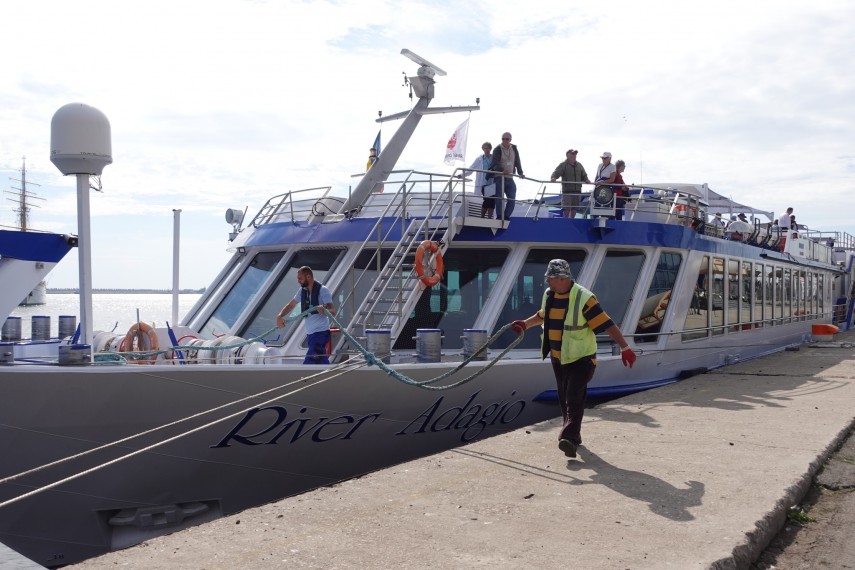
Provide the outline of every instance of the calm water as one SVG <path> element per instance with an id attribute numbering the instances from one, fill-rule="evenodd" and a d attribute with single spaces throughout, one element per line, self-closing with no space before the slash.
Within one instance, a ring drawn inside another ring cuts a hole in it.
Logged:
<path id="1" fill-rule="evenodd" d="M 178 324 L 201 296 L 200 294 L 179 294 L 178 323 L 172 323 L 172 295 L 167 293 L 147 294 L 97 294 L 93 295 L 93 330 L 126 332 L 137 319 L 137 309 L 141 321 L 164 326 L 167 320 L 172 324 Z M 59 315 L 75 315 L 79 323 L 79 296 L 75 294 L 55 294 L 48 292 L 46 305 L 19 307 L 12 312 L 12 316 L 21 316 L 22 338 L 29 338 L 31 329 L 31 316 L 51 316 L 51 336 L 55 337 L 58 333 Z"/>

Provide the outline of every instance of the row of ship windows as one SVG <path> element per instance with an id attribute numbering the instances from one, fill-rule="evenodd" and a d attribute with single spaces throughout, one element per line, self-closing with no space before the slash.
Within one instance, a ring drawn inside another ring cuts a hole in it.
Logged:
<path id="1" fill-rule="evenodd" d="M 800 268 L 704 255 L 694 279 L 682 282 L 694 284 L 681 335 L 685 341 L 793 321 L 819 318 L 825 312 L 826 284 L 821 273 Z M 216 335 L 232 329 L 249 307 L 255 307 L 237 333 L 248 339 L 263 334 L 273 328 L 276 314 L 297 292 L 296 270 L 305 264 L 312 268 L 316 279 L 323 282 L 344 255 L 344 249 L 302 250 L 289 257 L 282 251 L 257 253 L 249 264 L 234 266 L 243 269 L 220 304 L 213 310 L 202 327 L 203 334 Z M 464 329 L 472 327 L 485 306 L 511 251 L 505 249 L 450 248 L 444 257 L 445 271 L 441 282 L 424 292 L 395 343 L 395 349 L 415 348 L 415 330 L 422 328 L 443 328 L 446 348 L 457 348 Z M 634 336 L 636 343 L 657 342 L 671 302 L 686 295 L 674 290 L 684 259 L 680 252 L 661 252 L 644 298 L 632 328 L 625 321 L 648 255 L 639 250 L 612 249 L 606 252 L 590 287 L 605 310 L 626 334 Z M 585 249 L 532 248 L 514 277 L 512 286 L 494 326 L 532 315 L 539 308 L 545 287 L 544 270 L 550 259 L 567 259 L 575 276 L 582 274 L 588 254 Z M 375 251 L 363 251 L 333 295 L 339 322 L 347 323 L 370 290 L 379 269 L 391 253 L 382 249 L 379 258 Z M 518 348 L 538 348 L 540 341 L 538 335 L 528 334 Z M 515 338 L 509 331 L 493 347 L 504 348 Z M 277 277 L 265 293 L 259 291 L 272 274 Z M 275 331 L 266 340 L 276 344 L 282 331 Z"/>

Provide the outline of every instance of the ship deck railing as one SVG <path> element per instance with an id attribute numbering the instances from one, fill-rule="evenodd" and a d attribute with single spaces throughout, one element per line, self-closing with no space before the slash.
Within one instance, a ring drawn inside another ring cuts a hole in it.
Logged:
<path id="1" fill-rule="evenodd" d="M 411 170 L 391 170 L 384 182 L 378 182 L 364 204 L 349 213 L 339 212 L 346 199 L 332 195 L 330 186 L 316 187 L 286 192 L 269 199 L 248 225 L 256 227 L 269 223 L 314 220 L 324 222 L 335 222 L 352 217 L 372 218 L 391 214 L 405 219 L 424 216 L 436 211 L 436 201 L 452 202 L 451 208 L 463 225 L 476 220 L 482 226 L 481 209 L 482 197 L 474 191 L 474 176 L 486 170 L 458 168 L 451 174 Z M 649 185 L 624 185 L 630 192 L 624 199 L 624 221 L 663 223 L 691 227 L 709 237 L 730 240 L 735 238 L 725 228 L 707 221 L 707 205 L 691 194 L 676 189 Z M 530 194 L 533 186 L 535 198 L 517 199 L 514 216 L 538 219 L 563 217 L 561 199 L 563 182 L 515 176 L 519 194 Z M 855 252 L 855 237 L 845 232 L 835 231 L 820 231 L 801 226 L 797 232 L 799 236 L 807 239 L 813 252 L 810 258 L 829 263 L 835 258 L 833 252 Z M 742 236 L 743 243 L 774 251 L 780 251 L 789 232 L 779 230 L 775 224 L 754 220 L 753 229 Z M 591 191 L 601 184 L 580 182 L 578 217 L 591 218 Z M 497 195 L 496 200 L 506 200 L 503 196 Z M 500 220 L 492 220 L 498 224 L 507 223 Z"/>

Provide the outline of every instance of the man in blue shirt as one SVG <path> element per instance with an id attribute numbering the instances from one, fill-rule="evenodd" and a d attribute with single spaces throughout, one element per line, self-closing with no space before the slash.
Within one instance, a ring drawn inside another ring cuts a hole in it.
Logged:
<path id="1" fill-rule="evenodd" d="M 285 318 L 299 302 L 301 306 L 301 313 L 313 307 L 312 312 L 304 316 L 308 349 L 303 364 L 330 364 L 326 350 L 331 337 L 327 312 L 331 315 L 335 314 L 332 300 L 332 292 L 325 286 L 314 279 L 312 269 L 306 265 L 297 270 L 297 280 L 300 285 L 300 289 L 293 298 L 277 315 L 276 324 L 278 328 L 284 328 Z"/>

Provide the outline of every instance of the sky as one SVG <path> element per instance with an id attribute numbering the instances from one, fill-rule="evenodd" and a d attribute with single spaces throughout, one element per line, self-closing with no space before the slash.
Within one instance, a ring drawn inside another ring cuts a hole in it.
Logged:
<path id="1" fill-rule="evenodd" d="M 414 76 L 417 66 L 399 53 L 407 47 L 448 73 L 436 79 L 434 106 L 481 104 L 478 112 L 425 116 L 397 167 L 449 174 L 454 168 L 443 163 L 446 143 L 460 122 L 470 117 L 466 165 L 476 158 L 483 141 L 500 142 L 501 132 L 511 131 L 527 177 L 546 180 L 570 148 L 579 149 L 578 159 L 591 174 L 604 150 L 627 162 L 624 178 L 629 183 L 703 183 L 741 203 L 778 214 L 791 205 L 799 222 L 813 229 L 855 232 L 855 57 L 855 3 L 844 0 L 687 2 L 683 0 L 582 2 L 572 1 L 320 0 L 150 0 L 143 2 L 104 0 L 15 0 L 4 3 L 0 50 L 4 54 L 0 98 L 0 189 L 15 192 L 26 156 L 28 189 L 41 197 L 30 215 L 31 228 L 77 234 L 76 179 L 62 176 L 49 160 L 51 117 L 65 103 L 84 103 L 102 111 L 111 123 L 113 163 L 103 170 L 101 192 L 90 192 L 94 288 L 171 288 L 174 209 L 180 209 L 180 287 L 208 287 L 230 257 L 225 210 L 236 207 L 253 217 L 269 197 L 292 190 L 329 185 L 342 197 L 363 167 L 377 132 L 388 142 L 398 122 L 375 123 L 379 111 L 388 116 L 412 107 L 403 74 Z M 75 250 L 49 274 L 48 287 L 76 287 L 79 280 Z M 14 224 L 14 203 L 3 200 L 0 225 Z M 540 184 L 520 182 L 518 198 L 533 197 Z"/>

